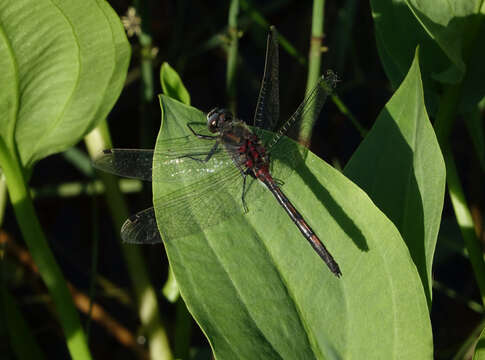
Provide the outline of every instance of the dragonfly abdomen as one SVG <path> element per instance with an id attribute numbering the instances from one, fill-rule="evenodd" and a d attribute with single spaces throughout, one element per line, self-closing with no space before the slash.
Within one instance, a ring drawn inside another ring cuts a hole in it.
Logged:
<path id="1" fill-rule="evenodd" d="M 296 209 L 291 202 L 281 190 L 277 184 L 276 184 L 267 170 L 266 171 L 262 170 L 257 173 L 257 178 L 262 181 L 275 197 L 278 202 L 284 209 L 303 235 L 333 273 L 340 278 L 341 272 L 338 265 L 326 248 L 302 216 Z"/>

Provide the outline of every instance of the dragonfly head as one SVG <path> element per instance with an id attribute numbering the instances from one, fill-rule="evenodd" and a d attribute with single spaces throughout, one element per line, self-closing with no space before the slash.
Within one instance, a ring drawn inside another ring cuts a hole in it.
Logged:
<path id="1" fill-rule="evenodd" d="M 231 112 L 227 109 L 213 108 L 207 115 L 207 126 L 210 132 L 213 133 L 219 132 L 224 123 L 231 122 L 233 117 Z"/>

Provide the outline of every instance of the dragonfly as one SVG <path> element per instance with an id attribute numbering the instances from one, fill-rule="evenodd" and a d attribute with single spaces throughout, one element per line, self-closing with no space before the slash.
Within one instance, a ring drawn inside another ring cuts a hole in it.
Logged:
<path id="1" fill-rule="evenodd" d="M 132 216 L 122 225 L 121 234 L 122 240 L 127 243 L 144 244 L 153 244 L 185 236 L 219 223 L 237 214 L 248 213 L 252 201 L 257 201 L 263 188 L 271 193 L 311 246 L 335 276 L 340 277 L 341 273 L 339 266 L 318 236 L 281 189 L 286 168 L 291 172 L 304 161 L 300 153 L 292 150 L 288 145 L 291 141 L 285 136 L 292 127 L 298 124 L 307 116 L 318 116 L 328 96 L 333 90 L 338 80 L 336 75 L 331 71 L 320 77 L 317 83 L 291 117 L 285 121 L 279 120 L 279 62 L 277 30 L 272 25 L 267 40 L 265 66 L 252 126 L 237 118 L 228 110 L 219 108 L 212 109 L 206 116 L 206 132 L 199 131 L 194 124 L 187 123 L 187 136 L 163 140 L 157 147 L 157 151 L 145 149 L 107 149 L 93 162 L 96 168 L 121 176 L 150 181 L 188 183 L 181 188 L 153 201 L 155 205 Z M 274 159 L 287 166 L 279 166 L 278 177 L 273 176 Z M 253 186 L 254 182 L 259 182 L 265 186 Z M 240 205 L 234 202 L 235 198 L 240 198 Z"/>

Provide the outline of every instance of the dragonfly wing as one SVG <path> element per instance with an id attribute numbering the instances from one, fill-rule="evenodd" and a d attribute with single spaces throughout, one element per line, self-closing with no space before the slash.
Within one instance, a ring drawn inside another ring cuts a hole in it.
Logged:
<path id="1" fill-rule="evenodd" d="M 98 169 L 117 175 L 125 177 L 151 181 L 152 177 L 153 150 L 131 149 L 110 149 L 105 151 L 93 161 L 93 166 Z"/>
<path id="2" fill-rule="evenodd" d="M 330 69 L 325 76 L 321 76 L 317 83 L 299 106 L 293 115 L 285 122 L 281 126 L 275 133 L 270 141 L 266 143 L 267 150 L 272 152 L 272 148 L 278 143 L 282 136 L 286 134 L 291 127 L 301 122 L 301 120 L 308 116 L 317 117 L 326 101 L 328 95 L 332 93 L 338 80 L 337 76 Z"/>
<path id="3" fill-rule="evenodd" d="M 279 65 L 278 42 L 277 32 L 274 26 L 271 26 L 269 34 L 268 33 L 264 72 L 254 117 L 253 125 L 262 129 L 273 130 L 276 126 L 279 120 Z"/>
<path id="4" fill-rule="evenodd" d="M 155 244 L 163 241 L 169 241 L 205 230 L 243 212 L 242 199 L 241 201 L 243 179 L 237 167 L 233 166 L 230 168 L 226 168 L 213 175 L 205 177 L 200 181 L 184 187 L 154 200 L 154 207 L 144 210 L 130 217 L 123 225 L 121 231 L 121 236 L 124 243 L 137 244 Z M 257 180 L 251 178 L 247 182 L 246 194 L 245 199 L 249 206 L 250 211 L 256 211 L 258 206 L 258 199 L 261 199 L 261 193 L 265 188 L 256 184 Z M 160 225 L 161 235 L 159 231 L 157 225 L 157 220 Z"/>
<path id="5" fill-rule="evenodd" d="M 233 165 L 208 176 L 197 182 L 179 189 L 173 192 L 154 199 L 154 205 L 156 209 L 157 219 L 164 241 L 169 241 L 173 239 L 197 233 L 222 222 L 236 215 L 243 213 L 242 195 L 243 187 L 243 177 L 237 167 Z M 247 176 L 245 199 L 250 211 L 255 210 L 258 202 L 261 198 L 261 191 L 265 191 L 264 187 L 256 184 L 257 180 Z"/>
<path id="6" fill-rule="evenodd" d="M 182 177 L 186 181 L 191 182 L 227 166 L 232 164 L 232 160 L 224 150 L 223 146 L 214 147 L 215 141 L 201 140 L 192 135 L 163 141 L 159 144 L 156 151 L 143 149 L 116 149 L 104 150 L 102 154 L 95 159 L 93 163 L 94 167 L 113 174 L 125 177 L 151 181 L 153 172 L 157 172 L 157 181 L 167 182 L 180 181 Z"/>
<path id="7" fill-rule="evenodd" d="M 154 209 L 153 206 L 136 214 L 126 220 L 121 229 L 121 237 L 124 243 L 139 244 L 155 244 L 161 242 L 161 237 L 157 227 Z"/>
<path id="8" fill-rule="evenodd" d="M 159 182 L 181 182 L 190 183 L 197 181 L 226 167 L 234 167 L 233 161 L 230 155 L 225 151 L 224 146 L 217 141 L 213 140 L 200 139 L 194 136 L 187 136 L 182 138 L 172 139 L 161 142 L 157 145 L 157 150 L 154 156 L 154 164 L 153 169 L 156 175 L 154 178 Z"/>

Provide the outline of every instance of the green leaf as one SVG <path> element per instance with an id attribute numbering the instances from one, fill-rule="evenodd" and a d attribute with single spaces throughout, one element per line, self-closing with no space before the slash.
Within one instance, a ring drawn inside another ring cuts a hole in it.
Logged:
<path id="1" fill-rule="evenodd" d="M 190 106 L 190 96 L 181 79 L 178 73 L 166 62 L 164 62 L 161 67 L 160 74 L 160 78 L 162 89 L 164 94 L 185 104 Z"/>
<path id="2" fill-rule="evenodd" d="M 104 0 L 74 1 L 21 0 L 3 2 L 0 6 L 0 34 L 1 68 L 0 83 L 2 87 L 0 94 L 0 136 L 12 149 L 14 140 L 24 166 L 31 167 L 36 161 L 50 154 L 64 150 L 77 142 L 103 118 L 107 115 L 121 91 L 129 62 L 130 48 L 117 15 Z"/>
<path id="3" fill-rule="evenodd" d="M 412 61 L 415 47 L 420 45 L 422 50 L 420 56 L 424 86 L 426 90 L 427 102 L 431 115 L 435 112 L 437 105 L 438 90 L 437 83 L 446 84 L 455 84 L 463 80 L 467 71 L 468 57 L 474 54 L 465 54 L 465 49 L 476 39 L 476 45 L 471 47 L 474 53 L 483 53 L 483 47 L 479 46 L 482 38 L 476 35 L 476 25 L 482 20 L 485 6 L 479 16 L 481 0 L 460 0 L 449 2 L 439 0 L 427 1 L 405 0 L 388 1 L 382 0 L 372 0 L 371 5 L 376 31 L 377 44 L 383 66 L 394 88 L 401 83 Z M 483 73 L 483 66 L 476 67 L 469 80 L 470 84 L 467 88 L 470 93 L 468 99 L 473 98 L 475 102 L 485 94 L 485 87 L 482 83 L 478 85 L 476 71 Z M 474 62 L 478 64 L 483 64 L 483 55 Z M 466 107 L 471 105 L 465 102 Z"/>
<path id="4" fill-rule="evenodd" d="M 414 262 L 420 274 L 428 299 L 428 305 L 431 305 L 432 280 L 431 275 L 432 265 L 443 205 L 446 175 L 444 161 L 434 132 L 426 112 L 423 97 L 423 91 L 418 60 L 418 50 L 415 59 L 404 81 L 380 114 L 372 129 L 354 154 L 345 168 L 344 173 L 365 191 L 379 208 L 391 219 L 399 230 L 408 247 Z"/>
<path id="5" fill-rule="evenodd" d="M 325 243 L 339 264 L 343 274 L 339 280 L 332 274 L 306 241 L 271 194 L 259 184 L 250 184 L 247 196 L 249 212 L 245 214 L 242 209 L 240 187 L 225 197 L 226 203 L 217 203 L 225 210 L 231 211 L 231 206 L 236 206 L 234 216 L 187 236 L 177 237 L 177 223 L 181 228 L 186 219 L 195 222 L 221 214 L 213 204 L 232 186 L 220 184 L 210 197 L 195 192 L 192 201 L 194 208 L 200 209 L 199 201 L 209 205 L 201 214 L 179 211 L 163 212 L 170 209 L 167 196 L 186 187 L 197 189 L 199 184 L 189 186 L 182 177 L 179 182 L 162 182 L 157 180 L 167 179 L 160 157 L 155 156 L 154 164 L 159 170 L 154 172 L 153 193 L 157 221 L 176 280 L 188 308 L 208 338 L 217 359 L 246 358 L 282 359 L 343 358 L 427 359 L 432 357 L 432 336 L 426 300 L 418 274 L 407 249 L 396 228 L 372 202 L 364 192 L 339 172 L 289 139 L 282 139 L 282 148 L 291 151 L 296 149 L 305 161 L 297 167 L 297 171 L 288 173 L 284 163 L 286 153 L 272 155 L 274 174 L 286 174 L 282 189 Z M 167 139 L 188 135 L 186 122 L 205 123 L 205 115 L 201 112 L 162 95 L 162 127 L 157 140 L 156 151 L 166 151 Z M 215 180 L 208 174 L 208 182 Z"/>

